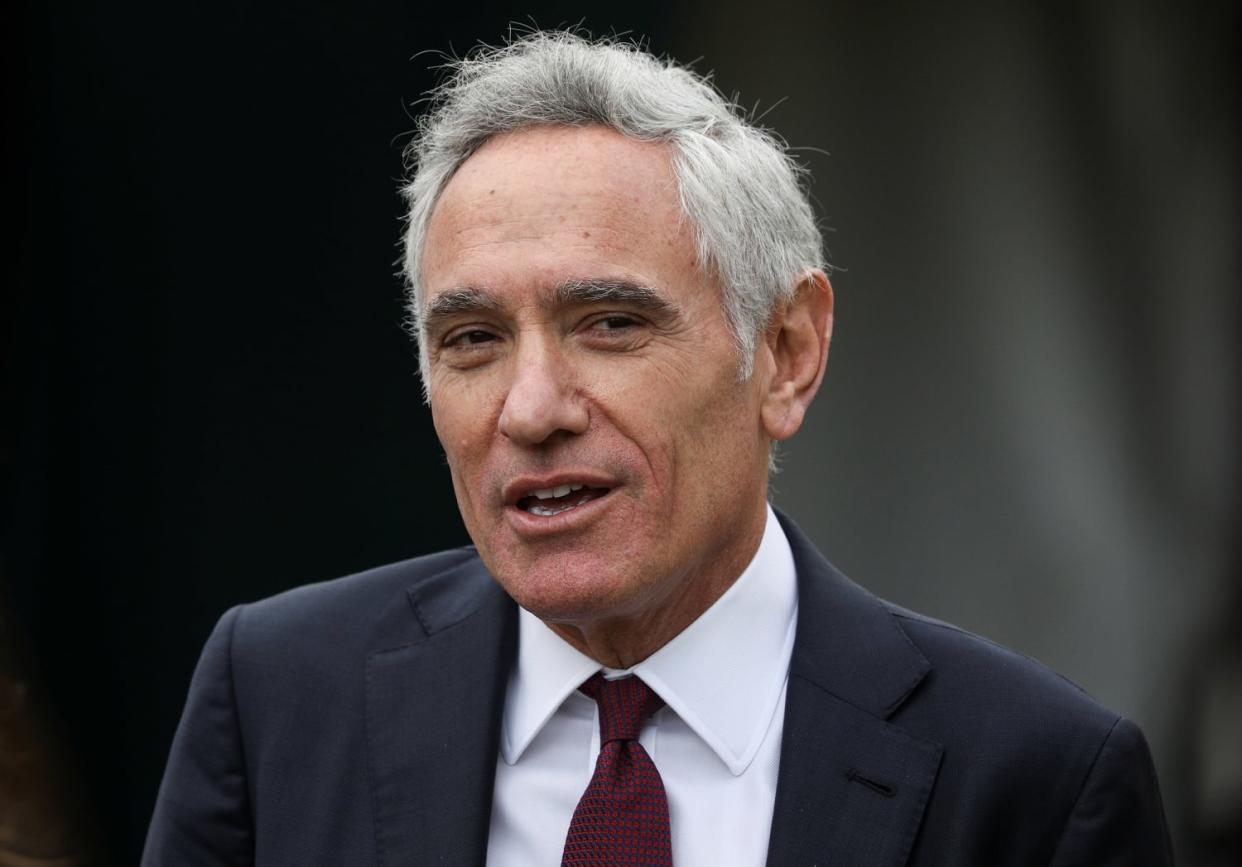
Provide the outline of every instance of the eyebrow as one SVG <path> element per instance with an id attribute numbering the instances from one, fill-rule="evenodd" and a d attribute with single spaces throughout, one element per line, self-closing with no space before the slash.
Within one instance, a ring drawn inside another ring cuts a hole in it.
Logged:
<path id="1" fill-rule="evenodd" d="M 557 285 L 540 299 L 540 306 L 546 309 L 584 304 L 611 303 L 646 311 L 655 316 L 672 317 L 678 313 L 678 307 L 653 288 L 623 280 L 589 279 L 572 279 Z M 495 295 L 483 288 L 462 287 L 440 293 L 426 307 L 423 318 L 424 329 L 431 332 L 441 321 L 457 315 L 499 310 L 502 305 Z"/>
<path id="2" fill-rule="evenodd" d="M 458 314 L 498 309 L 500 305 L 494 296 L 485 290 L 468 287 L 444 291 L 425 307 L 423 318 L 424 329 L 430 330 L 440 321 Z"/>
<path id="3" fill-rule="evenodd" d="M 622 280 L 601 280 L 587 279 L 567 281 L 556 286 L 544 302 L 548 306 L 553 307 L 606 302 L 641 309 L 656 314 L 670 316 L 677 312 L 677 306 L 669 301 L 656 289 Z"/>

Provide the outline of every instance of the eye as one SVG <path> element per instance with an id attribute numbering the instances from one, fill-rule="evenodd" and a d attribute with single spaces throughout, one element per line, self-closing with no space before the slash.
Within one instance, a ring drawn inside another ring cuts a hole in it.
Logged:
<path id="1" fill-rule="evenodd" d="M 456 369 L 465 370 L 485 365 L 496 357 L 503 347 L 503 335 L 487 326 L 466 324 L 446 333 L 438 344 L 433 344 L 434 350 L 431 354 L 435 361 Z"/>
<path id="2" fill-rule="evenodd" d="M 466 346 L 472 346 L 491 342 L 497 339 L 495 335 L 485 330 L 476 328 L 463 330 L 449 335 L 444 341 L 444 345 L 449 347 Z"/>
<path id="3" fill-rule="evenodd" d="M 643 345 L 649 334 L 648 322 L 640 316 L 622 312 L 602 312 L 586 317 L 579 327 L 579 337 L 587 347 L 606 352 L 621 352 L 633 350 Z"/>
<path id="4" fill-rule="evenodd" d="M 623 314 L 611 314 L 591 322 L 592 328 L 604 331 L 617 331 L 640 326 L 639 320 L 634 317 Z"/>

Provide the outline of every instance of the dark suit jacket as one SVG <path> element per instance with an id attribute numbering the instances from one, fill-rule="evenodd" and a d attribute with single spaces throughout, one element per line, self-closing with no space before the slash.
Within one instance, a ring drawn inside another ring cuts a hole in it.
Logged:
<path id="1" fill-rule="evenodd" d="M 505 681 L 516 652 L 516 607 L 491 578 L 472 549 L 465 548 L 400 563 L 230 610 L 206 644 L 170 755 L 144 854 L 144 865 L 480 865 L 484 862 Z M 1140 731 L 1043 666 L 978 637 L 886 604 L 837 573 L 792 524 L 785 520 L 797 567 L 800 599 L 768 864 L 896 867 L 900 865 L 1167 865 L 1172 859 L 1152 761 Z"/>

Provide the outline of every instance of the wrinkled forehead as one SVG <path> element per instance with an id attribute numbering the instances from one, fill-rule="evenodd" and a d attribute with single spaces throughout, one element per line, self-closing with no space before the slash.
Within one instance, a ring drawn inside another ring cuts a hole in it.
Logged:
<path id="1" fill-rule="evenodd" d="M 681 208 L 667 144 L 636 141 L 604 127 L 543 126 L 507 133 L 490 140 L 460 166 L 440 195 L 429 219 L 422 260 L 423 303 L 447 288 L 477 281 L 458 272 L 484 262 L 493 275 L 499 262 L 520 257 L 524 267 L 543 265 L 552 268 L 570 261 L 654 261 L 662 256 L 693 257 L 693 239 Z"/>

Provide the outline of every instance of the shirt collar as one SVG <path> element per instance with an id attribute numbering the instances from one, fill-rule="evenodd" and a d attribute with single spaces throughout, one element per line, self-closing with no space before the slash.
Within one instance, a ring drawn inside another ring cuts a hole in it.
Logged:
<path id="1" fill-rule="evenodd" d="M 792 650 L 797 603 L 796 577 L 791 549 L 772 509 L 768 507 L 764 534 L 754 558 L 730 588 L 706 612 L 661 649 L 627 672 L 640 676 L 691 729 L 717 754 L 735 776 L 742 774 L 755 757 L 779 705 Z M 551 716 L 576 689 L 602 666 L 565 642 L 536 617 L 523 609 L 519 613 L 519 657 L 508 688 L 501 742 L 502 759 L 514 765 Z"/>

